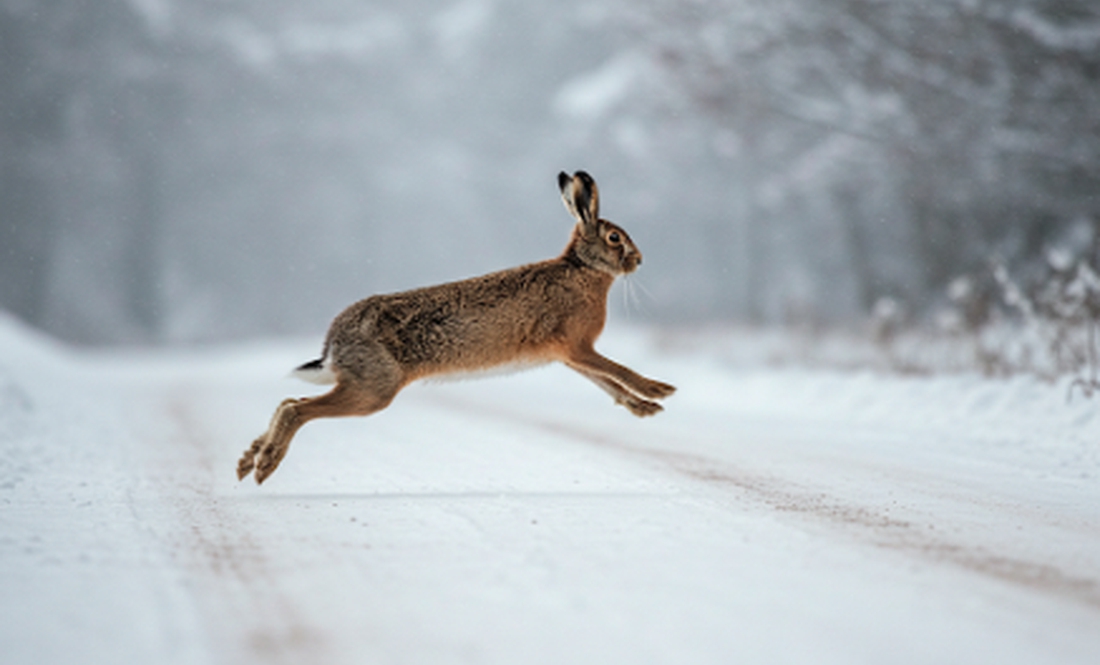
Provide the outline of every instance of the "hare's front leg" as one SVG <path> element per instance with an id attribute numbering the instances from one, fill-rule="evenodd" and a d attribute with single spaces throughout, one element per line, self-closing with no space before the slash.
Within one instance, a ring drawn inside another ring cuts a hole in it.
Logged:
<path id="1" fill-rule="evenodd" d="M 636 395 L 649 399 L 662 399 L 672 394 L 677 389 L 669 384 L 644 377 L 630 369 L 615 362 L 601 355 L 590 347 L 574 349 L 566 361 L 568 365 L 586 375 L 594 375 L 606 378 L 620 385 Z"/>
<path id="2" fill-rule="evenodd" d="M 641 398 L 634 394 L 612 379 L 575 367 L 573 368 L 592 381 L 611 396 L 617 404 L 623 405 L 635 415 L 641 417 L 653 415 L 663 410 L 662 405 Z"/>

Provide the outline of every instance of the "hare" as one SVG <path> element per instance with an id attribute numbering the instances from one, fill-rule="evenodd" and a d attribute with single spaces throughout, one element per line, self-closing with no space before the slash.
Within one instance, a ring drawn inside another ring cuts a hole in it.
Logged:
<path id="1" fill-rule="evenodd" d="M 351 305 L 335 318 L 327 333 L 321 358 L 300 366 L 295 374 L 318 383 L 336 383 L 332 391 L 316 397 L 284 400 L 276 410 L 267 431 L 246 450 L 238 463 L 237 474 L 240 480 L 254 471 L 259 484 L 272 474 L 286 454 L 292 438 L 302 425 L 315 418 L 371 414 L 387 407 L 402 388 L 414 380 L 436 375 L 473 372 L 513 365 L 529 365 L 560 361 L 588 378 L 637 416 L 649 416 L 663 410 L 655 401 L 673 394 L 674 386 L 642 376 L 594 351 L 593 345 L 605 325 L 607 296 L 615 276 L 634 272 L 642 261 L 642 255 L 623 228 L 599 217 L 598 186 L 588 174 L 580 170 L 572 176 L 561 172 L 557 178 L 565 206 L 577 221 L 565 251 L 556 258 L 466 280 L 394 294 L 373 296 Z"/>

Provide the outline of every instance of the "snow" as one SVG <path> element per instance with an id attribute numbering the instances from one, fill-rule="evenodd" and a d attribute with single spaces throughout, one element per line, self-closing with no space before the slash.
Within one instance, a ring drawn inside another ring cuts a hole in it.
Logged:
<path id="1" fill-rule="evenodd" d="M 263 486 L 235 481 L 235 461 L 284 396 L 311 393 L 311 386 L 284 379 L 287 370 L 316 355 L 317 339 L 176 351 L 74 352 L 0 317 L 0 662 L 7 663 L 564 663 L 1093 663 L 1100 648 L 1100 428 L 1093 401 L 1065 401 L 1066 387 L 1022 379 L 994 382 L 967 375 L 920 378 L 736 363 L 720 353 L 669 351 L 644 330 L 610 330 L 599 346 L 611 357 L 681 388 L 656 418 L 637 420 L 580 377 L 558 366 L 484 380 L 411 386 L 390 408 L 369 418 L 313 422 L 301 431 L 282 466 Z"/>

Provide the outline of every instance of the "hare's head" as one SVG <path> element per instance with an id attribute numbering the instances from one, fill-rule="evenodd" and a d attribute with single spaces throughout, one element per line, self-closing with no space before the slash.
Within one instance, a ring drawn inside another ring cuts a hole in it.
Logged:
<path id="1" fill-rule="evenodd" d="M 558 177 L 563 200 L 568 211 L 578 220 L 567 252 L 588 266 L 613 275 L 628 274 L 636 270 L 642 259 L 642 255 L 625 231 L 615 224 L 599 217 L 599 197 L 596 183 L 590 175 L 583 171 L 577 171 L 572 177 L 563 171 Z"/>

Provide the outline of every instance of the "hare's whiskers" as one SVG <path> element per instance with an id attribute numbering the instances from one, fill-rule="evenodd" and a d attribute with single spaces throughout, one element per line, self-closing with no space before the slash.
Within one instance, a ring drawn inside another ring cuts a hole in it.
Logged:
<path id="1" fill-rule="evenodd" d="M 645 314 L 647 310 L 646 305 L 646 301 L 652 301 L 654 296 L 645 288 L 644 284 L 633 275 L 624 275 L 623 280 L 625 287 L 624 294 L 624 298 L 628 298 L 627 305 L 628 311 L 632 305 L 634 311 L 640 314 Z"/>

